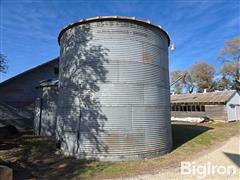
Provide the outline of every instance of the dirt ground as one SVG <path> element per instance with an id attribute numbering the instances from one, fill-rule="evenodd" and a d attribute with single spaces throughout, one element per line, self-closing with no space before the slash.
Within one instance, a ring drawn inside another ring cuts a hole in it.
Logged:
<path id="1" fill-rule="evenodd" d="M 139 176 L 124 178 L 119 178 L 122 180 L 150 180 L 169 179 L 173 180 L 184 179 L 191 180 L 189 179 L 194 179 L 217 180 L 223 179 L 232 180 L 236 180 L 240 179 L 240 135 L 233 137 L 226 142 L 226 143 L 221 146 L 211 150 L 211 152 L 208 152 L 204 155 L 200 157 L 197 157 L 188 162 L 194 163 L 196 165 L 205 165 L 209 164 L 212 168 L 214 166 L 216 167 L 223 166 L 231 168 L 232 171 L 219 171 L 219 173 L 216 169 L 212 171 L 203 171 L 195 172 L 191 171 L 192 173 L 185 174 L 181 174 L 180 165 L 180 163 L 178 168 L 172 168 L 168 169 L 163 172 L 159 171 L 158 173 L 154 174 L 148 174 Z M 236 171 L 233 170 L 235 169 Z"/>
<path id="2" fill-rule="evenodd" d="M 14 179 L 82 179 L 109 179 L 113 178 L 124 179 L 177 179 L 181 178 L 179 171 L 180 162 L 185 160 L 190 161 L 203 162 L 212 158 L 211 161 L 217 164 L 217 160 L 223 161 L 226 164 L 233 162 L 238 162 L 236 157 L 239 157 L 239 144 L 239 129 L 240 125 L 237 121 L 233 123 L 204 123 L 200 124 L 190 123 L 172 123 L 173 137 L 173 150 L 166 155 L 154 158 L 135 161 L 113 163 L 107 162 L 80 160 L 56 154 L 56 146 L 54 138 L 35 136 L 30 132 L 9 138 L 0 138 L 0 164 L 6 165 L 14 169 Z M 194 176 L 185 176 L 181 179 L 194 178 Z M 225 144 L 231 137 L 236 137 L 229 143 Z"/>

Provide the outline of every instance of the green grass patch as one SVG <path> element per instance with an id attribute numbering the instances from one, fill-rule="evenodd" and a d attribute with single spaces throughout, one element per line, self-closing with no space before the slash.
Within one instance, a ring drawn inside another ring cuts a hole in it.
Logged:
<path id="1" fill-rule="evenodd" d="M 180 161 L 190 157 L 201 151 L 206 149 L 206 148 L 226 140 L 230 137 L 239 133 L 240 122 L 234 122 L 232 123 L 204 123 L 200 124 L 190 123 L 172 123 L 173 141 L 173 151 L 166 155 L 152 159 L 135 161 L 114 163 L 82 160 L 78 160 L 60 155 L 55 154 L 55 143 L 54 139 L 46 137 L 40 137 L 27 134 L 22 136 L 18 141 L 21 145 L 21 152 L 9 154 L 9 152 L 1 152 L 0 157 L 6 157 L 5 160 L 8 160 L 14 157 L 20 163 L 29 168 L 34 176 L 49 179 L 56 179 L 60 178 L 65 179 L 76 179 L 80 177 L 82 179 L 96 177 L 98 178 L 113 177 L 125 175 L 132 175 L 142 173 L 150 173 L 157 169 L 169 167 L 179 163 Z"/>

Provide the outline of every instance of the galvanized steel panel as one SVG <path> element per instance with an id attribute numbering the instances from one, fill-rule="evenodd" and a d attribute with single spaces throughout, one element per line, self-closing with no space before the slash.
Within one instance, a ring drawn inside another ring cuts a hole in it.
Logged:
<path id="1" fill-rule="evenodd" d="M 159 66 L 153 65 L 146 63 L 147 64 L 143 63 L 136 62 L 138 63 L 132 62 L 127 62 L 129 63 L 121 62 L 120 61 L 119 68 L 119 81 L 122 82 L 136 83 L 147 84 L 158 84 L 164 86 L 169 86 L 166 81 L 166 77 L 167 73 L 166 69 L 160 68 Z"/>
<path id="2" fill-rule="evenodd" d="M 168 56 L 168 39 L 162 31 L 147 25 L 132 22 L 116 21 L 104 21 L 88 23 L 73 27 L 65 31 L 62 35 L 60 42 L 61 49 L 60 62 L 60 79 L 58 113 L 58 134 L 64 143 L 62 146 L 64 153 L 81 158 L 108 160 L 112 161 L 138 159 L 154 156 L 168 152 L 171 148 L 172 142 L 171 138 L 170 115 Z"/>

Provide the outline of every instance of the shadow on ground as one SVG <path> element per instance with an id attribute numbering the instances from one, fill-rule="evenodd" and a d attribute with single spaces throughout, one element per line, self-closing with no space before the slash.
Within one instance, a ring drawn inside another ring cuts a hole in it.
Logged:
<path id="1" fill-rule="evenodd" d="M 36 136 L 28 134 L 25 134 L 17 138 L 9 140 L 2 140 L 1 144 L 2 152 L 0 152 L 0 158 L 5 159 L 1 161 L 0 160 L 0 164 L 4 164 L 12 168 L 14 173 L 14 179 L 22 179 L 37 178 L 41 177 L 43 179 L 70 179 L 81 176 L 81 179 L 85 177 L 90 177 L 95 174 L 102 171 L 112 163 L 110 163 L 95 161 L 79 160 L 72 158 L 56 154 L 56 143 L 54 138 L 40 136 Z M 200 125 L 184 124 L 172 124 L 174 148 L 175 149 L 180 146 L 194 138 L 213 128 L 205 127 Z M 11 158 L 3 158 L 2 156 L 5 149 L 5 153 Z M 3 145 L 9 143 L 9 146 Z M 12 160 L 13 156 L 16 160 Z"/>
<path id="2" fill-rule="evenodd" d="M 23 167 L 25 166 L 21 164 L 22 163 L 16 162 L 4 161 L 0 159 L 0 165 L 3 165 L 9 167 L 13 169 L 13 178 L 14 180 L 17 179 L 30 179 L 35 177 L 33 176 L 32 176 L 30 171 L 27 167 Z"/>
<path id="3" fill-rule="evenodd" d="M 16 180 L 37 178 L 48 179 L 71 179 L 80 175 L 84 173 L 84 174 L 91 175 L 92 171 L 101 171 L 108 163 L 99 163 L 98 161 L 80 160 L 56 154 L 56 143 L 54 138 L 40 136 L 28 135 L 23 135 L 15 138 L 7 139 L 2 139 L 0 146 L 1 149 L 0 154 L 0 165 L 5 165 L 13 169 L 13 178 Z"/>
<path id="4" fill-rule="evenodd" d="M 240 155 L 239 154 L 229 153 L 224 152 L 224 153 L 234 164 L 240 168 Z"/>
<path id="5" fill-rule="evenodd" d="M 176 123 L 172 124 L 172 131 L 173 145 L 173 149 L 175 149 L 198 136 L 207 131 L 213 129 L 208 127 L 199 125 L 185 124 L 179 124 Z"/>

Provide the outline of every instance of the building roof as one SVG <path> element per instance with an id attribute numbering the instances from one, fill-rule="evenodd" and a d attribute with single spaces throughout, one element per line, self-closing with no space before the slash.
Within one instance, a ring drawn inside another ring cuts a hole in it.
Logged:
<path id="1" fill-rule="evenodd" d="M 39 65 L 35 67 L 25 71 L 21 73 L 16 75 L 16 76 L 10 78 L 0 83 L 0 88 L 3 84 L 4 85 L 9 82 L 10 82 L 15 79 L 19 78 L 27 74 L 36 70 L 45 66 L 47 66 L 52 63 L 59 61 L 59 58 L 58 57 L 49 61 Z"/>
<path id="2" fill-rule="evenodd" d="M 63 28 L 60 32 L 58 38 L 58 42 L 60 45 L 60 40 L 62 36 L 67 30 L 79 25 L 84 24 L 91 22 L 102 21 L 110 20 L 128 21 L 142 23 L 142 24 L 149 25 L 162 31 L 166 36 L 168 40 L 168 45 L 170 45 L 170 38 L 168 34 L 161 26 L 153 24 L 149 21 L 139 20 L 141 19 L 136 19 L 135 17 L 117 16 L 98 16 L 96 17 L 84 19 L 81 19 L 81 20 L 71 24 Z"/>
<path id="3" fill-rule="evenodd" d="M 201 93 L 183 94 L 171 95 L 171 103 L 191 103 L 208 104 L 224 104 L 237 92 L 234 90 L 228 90 L 224 91 L 219 91 L 213 92 Z"/>

